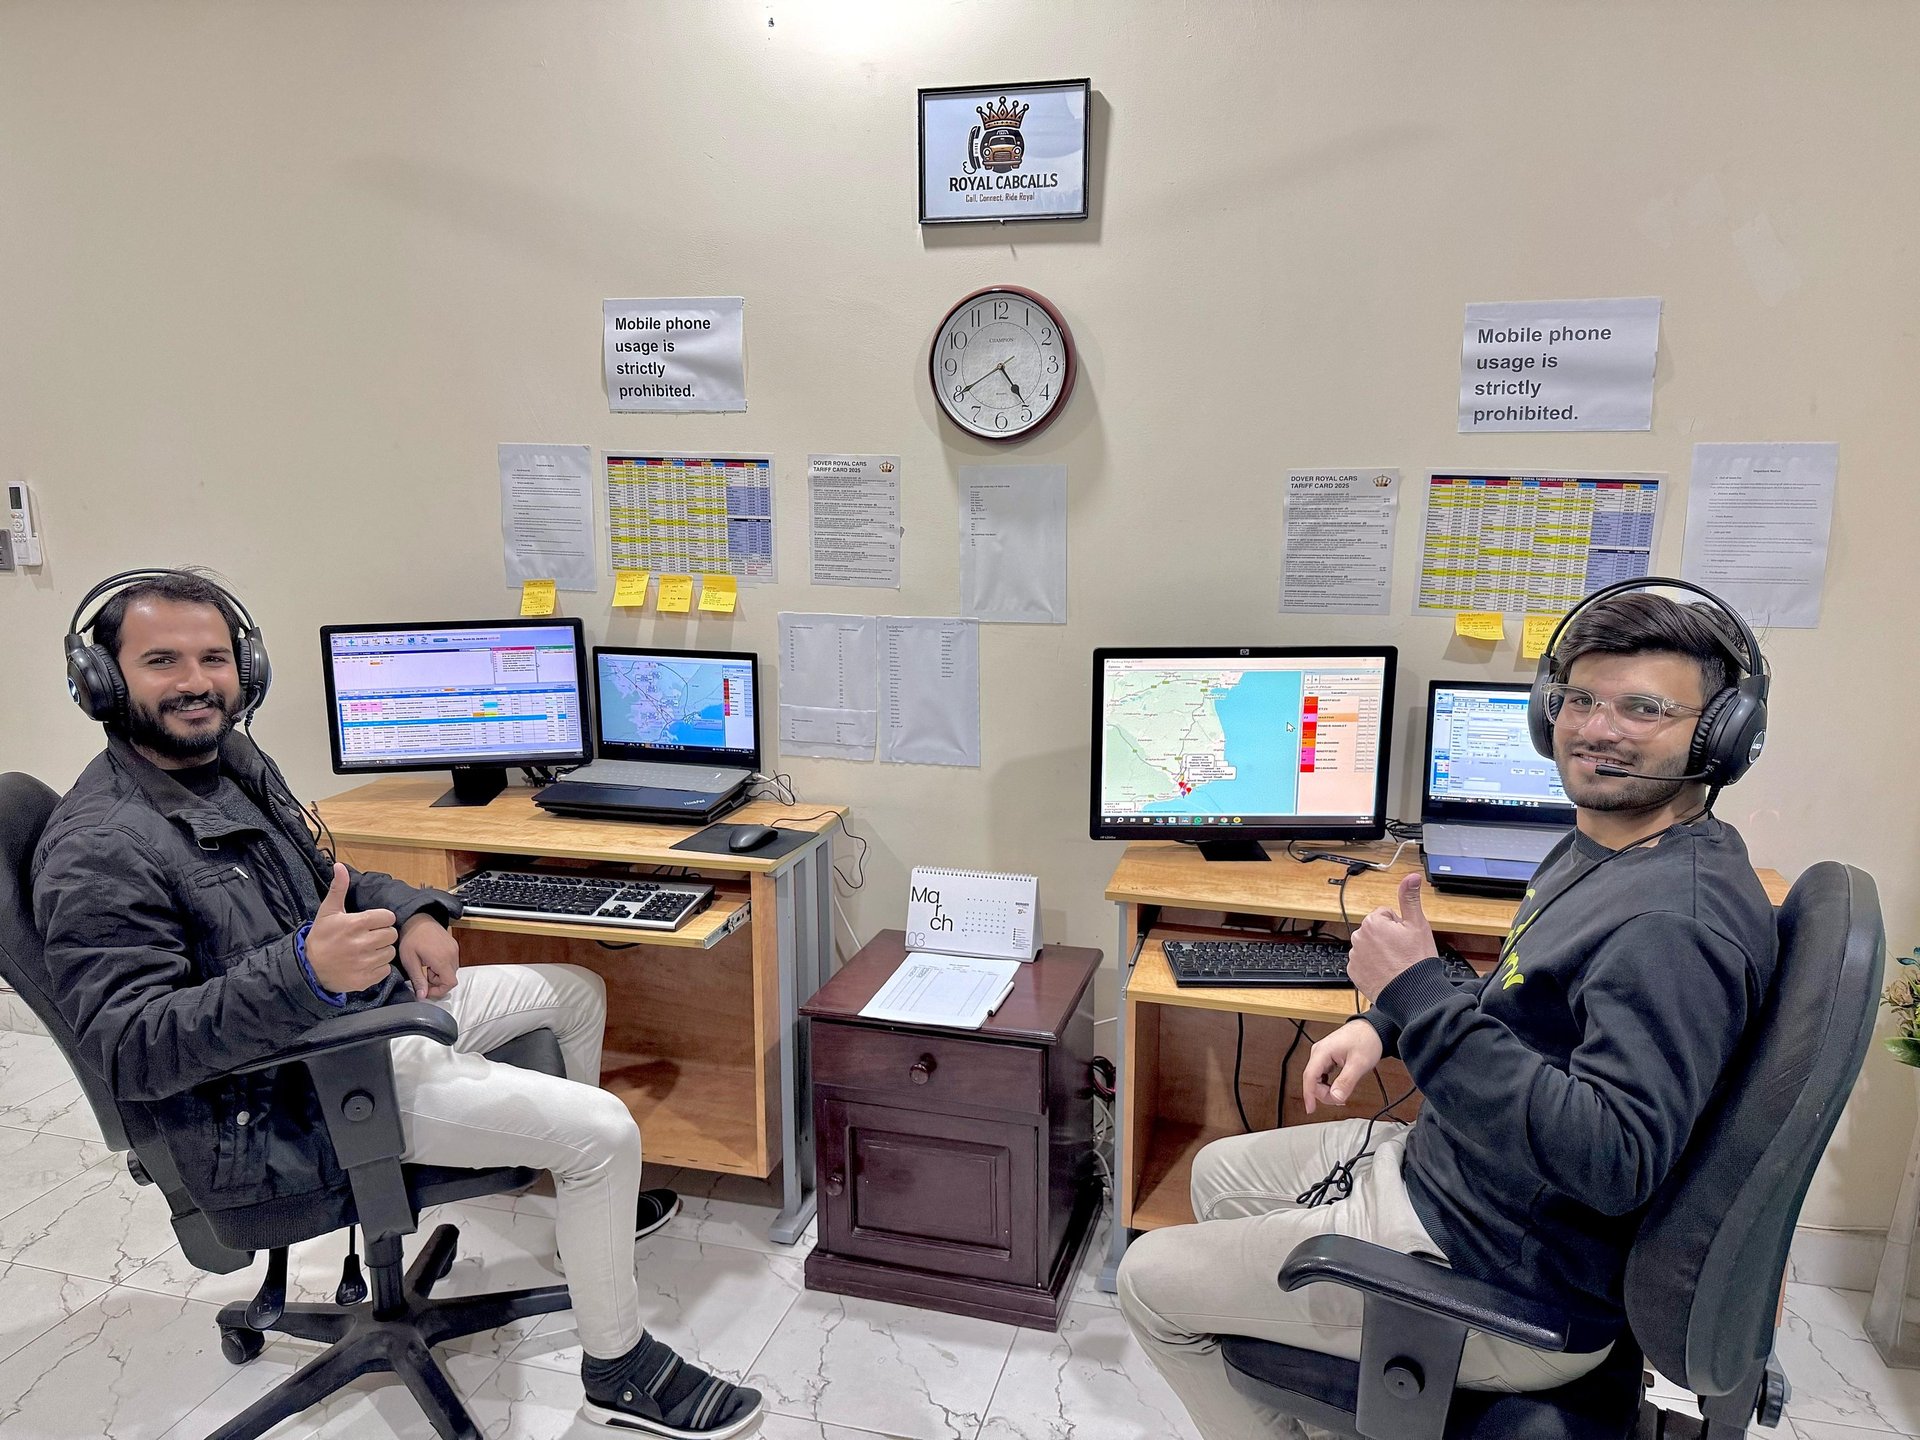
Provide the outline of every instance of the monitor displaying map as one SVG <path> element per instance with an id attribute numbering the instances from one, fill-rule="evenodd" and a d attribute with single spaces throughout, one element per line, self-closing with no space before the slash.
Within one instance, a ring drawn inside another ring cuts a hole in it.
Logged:
<path id="1" fill-rule="evenodd" d="M 738 764 L 758 768 L 756 656 L 746 653 L 714 653 L 598 647 L 594 651 L 596 691 L 597 753 L 604 757 L 661 760 L 684 758 L 706 764 Z"/>
<path id="2" fill-rule="evenodd" d="M 1391 647 L 1331 648 L 1211 647 L 1174 650 L 1107 649 L 1095 652 L 1094 754 L 1091 832 L 1095 838 L 1360 839 L 1383 835 L 1395 650 Z"/>

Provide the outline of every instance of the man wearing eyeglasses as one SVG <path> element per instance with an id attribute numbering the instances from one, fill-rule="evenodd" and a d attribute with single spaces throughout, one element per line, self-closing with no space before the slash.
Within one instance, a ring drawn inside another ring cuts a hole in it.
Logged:
<path id="1" fill-rule="evenodd" d="M 1540 693 L 1564 790 L 1578 808 L 1576 828 L 1540 865 L 1491 976 L 1470 984 L 1447 979 L 1413 874 L 1402 882 L 1397 906 L 1370 913 L 1353 936 L 1348 972 L 1373 1008 L 1312 1046 L 1303 1079 L 1305 1108 L 1346 1103 L 1386 1054 L 1404 1060 L 1425 1100 L 1415 1124 L 1347 1119 L 1219 1140 L 1195 1157 L 1191 1196 L 1200 1224 L 1155 1230 L 1134 1241 L 1119 1270 L 1119 1308 L 1207 1440 L 1255 1440 L 1320 1433 L 1231 1389 L 1215 1337 L 1233 1333 L 1358 1359 L 1362 1300 L 1356 1291 L 1321 1283 L 1282 1293 L 1273 1278 L 1295 1245 L 1314 1234 L 1341 1233 L 1444 1261 L 1462 1272 L 1544 1300 L 1570 1318 L 1570 1349 L 1555 1355 L 1469 1332 L 1459 1382 L 1491 1391 L 1553 1389 L 1598 1366 L 1624 1327 L 1621 1276 L 1640 1213 L 1674 1165 L 1771 981 L 1776 957 L 1772 910 L 1737 832 L 1712 813 L 1711 771 L 1694 752 L 1696 727 L 1713 702 L 1761 663 L 1717 610 L 1637 590 L 1602 599 L 1572 617 L 1554 653 L 1554 677 Z"/>

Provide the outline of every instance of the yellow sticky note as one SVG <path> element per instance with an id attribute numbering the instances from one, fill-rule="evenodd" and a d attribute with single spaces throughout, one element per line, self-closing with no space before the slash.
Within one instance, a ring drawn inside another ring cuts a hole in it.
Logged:
<path id="1" fill-rule="evenodd" d="M 1464 638 L 1486 641 L 1496 641 L 1504 638 L 1504 623 L 1503 614 L 1499 612 L 1456 612 L 1456 635 Z"/>
<path id="2" fill-rule="evenodd" d="M 536 579 L 523 581 L 520 611 L 521 616 L 545 616 L 554 614 L 556 606 L 556 582 L 551 579 Z"/>
<path id="3" fill-rule="evenodd" d="M 651 572 L 646 570 L 623 570 L 616 571 L 616 586 L 612 604 L 617 607 L 643 607 L 646 601 Z"/>
<path id="4" fill-rule="evenodd" d="M 737 580 L 732 575 L 703 575 L 699 610 L 729 614 L 734 613 L 737 602 Z"/>
<path id="5" fill-rule="evenodd" d="M 1522 659 L 1538 659 L 1544 654 L 1551 635 L 1560 617 L 1549 615 L 1528 615 L 1524 618 L 1521 646 Z"/>
<path id="6" fill-rule="evenodd" d="M 657 608 L 660 613 L 689 613 L 692 603 L 693 577 L 689 575 L 664 575 L 660 578 Z"/>

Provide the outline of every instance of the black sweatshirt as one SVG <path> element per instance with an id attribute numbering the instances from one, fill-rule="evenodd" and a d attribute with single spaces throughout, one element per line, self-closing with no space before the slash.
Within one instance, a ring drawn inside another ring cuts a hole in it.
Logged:
<path id="1" fill-rule="evenodd" d="M 1588 1353 L 1614 1340 L 1624 1325 L 1621 1276 L 1641 1211 L 1670 1172 L 1770 984 L 1776 960 L 1773 912 L 1735 829 L 1710 816 L 1670 831 L 1655 844 L 1612 852 L 1576 831 L 1553 850 L 1534 878 L 1493 975 L 1475 984 L 1452 984 L 1437 959 L 1425 960 L 1387 985 L 1366 1017 L 1409 1068 L 1425 1099 L 1406 1146 L 1404 1172 L 1415 1211 L 1456 1269 L 1563 1307 L 1571 1323 L 1571 1352 Z"/>

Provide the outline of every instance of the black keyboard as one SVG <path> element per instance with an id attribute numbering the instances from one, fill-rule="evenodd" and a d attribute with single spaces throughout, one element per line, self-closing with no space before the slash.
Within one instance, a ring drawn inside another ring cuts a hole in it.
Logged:
<path id="1" fill-rule="evenodd" d="M 711 904 L 715 888 L 705 883 L 668 883 L 649 880 L 488 870 L 476 873 L 453 888 L 468 915 L 502 918 L 536 919 L 657 931 L 676 930 Z"/>
<path id="2" fill-rule="evenodd" d="M 1345 942 L 1326 938 L 1294 938 L 1256 941 L 1218 940 L 1166 940 L 1162 947 L 1178 986 L 1353 988 L 1345 970 L 1349 947 Z M 1476 980 L 1477 974 L 1460 956 L 1442 955 L 1449 980 Z"/>

